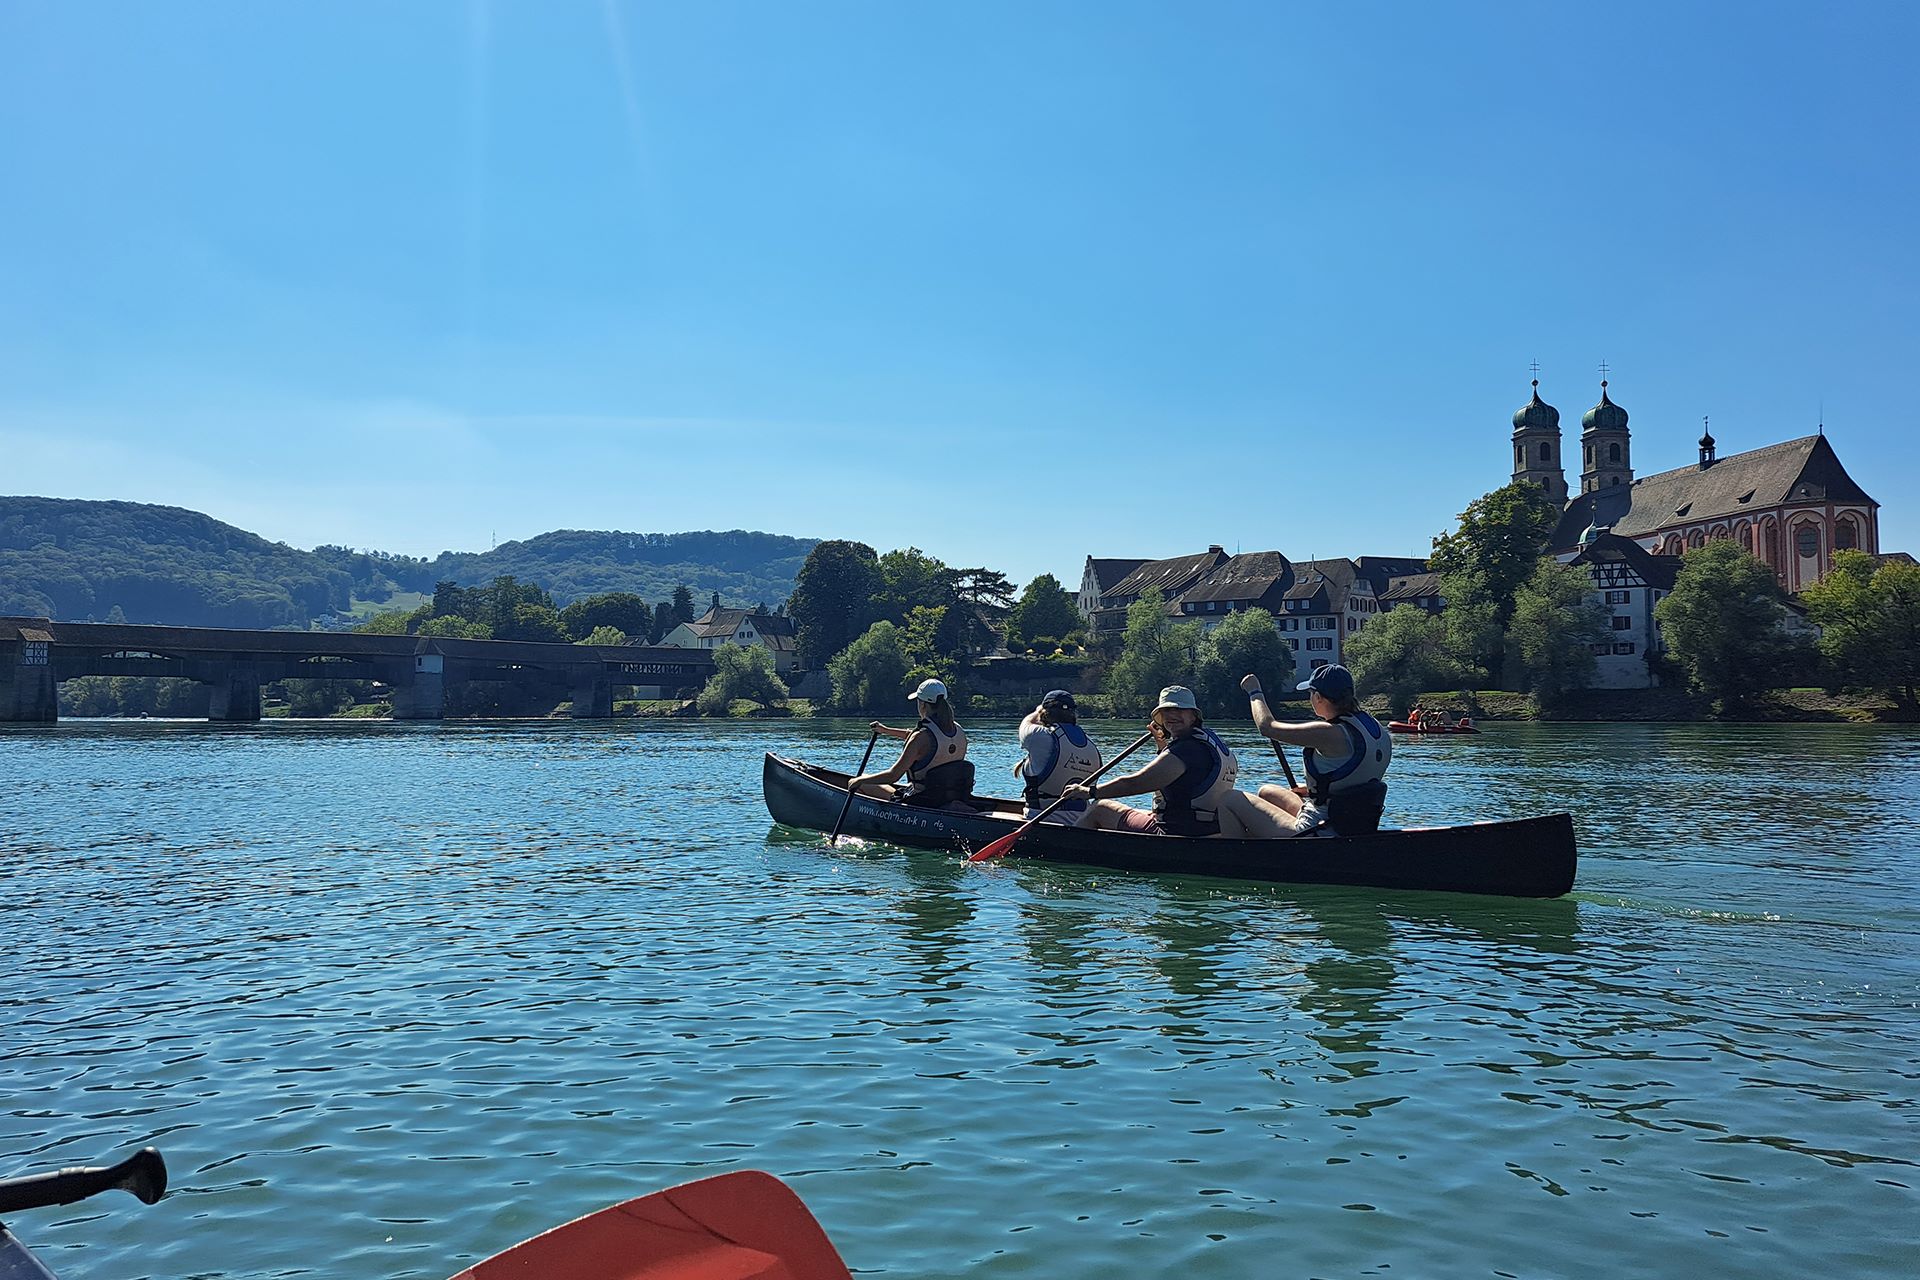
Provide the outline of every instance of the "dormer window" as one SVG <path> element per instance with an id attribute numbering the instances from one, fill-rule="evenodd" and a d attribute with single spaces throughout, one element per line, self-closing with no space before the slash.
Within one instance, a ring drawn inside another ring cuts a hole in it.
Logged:
<path id="1" fill-rule="evenodd" d="M 1748 502 L 1754 497 L 1756 490 L 1750 489 L 1738 497 L 1737 501 L 1743 504 Z"/>
<path id="2" fill-rule="evenodd" d="M 1674 511 L 1676 517 L 1685 517 L 1689 512 L 1691 508 L 1691 502 L 1682 505 Z"/>

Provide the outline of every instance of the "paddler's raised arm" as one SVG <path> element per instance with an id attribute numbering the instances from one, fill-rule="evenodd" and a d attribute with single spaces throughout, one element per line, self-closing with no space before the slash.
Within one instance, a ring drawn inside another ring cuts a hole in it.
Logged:
<path id="1" fill-rule="evenodd" d="M 1256 730 L 1271 741 L 1307 748 L 1331 755 L 1340 755 L 1350 750 L 1346 736 L 1339 727 L 1323 720 L 1315 720 L 1297 723 L 1283 723 L 1276 718 L 1267 702 L 1260 680 L 1256 675 L 1248 674 L 1241 682 L 1241 688 L 1249 695 L 1251 716 Z"/>

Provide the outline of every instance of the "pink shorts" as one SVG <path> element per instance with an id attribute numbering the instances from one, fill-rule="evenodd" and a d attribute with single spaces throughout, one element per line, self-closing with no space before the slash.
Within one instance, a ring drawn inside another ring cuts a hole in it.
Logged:
<path id="1" fill-rule="evenodd" d="M 1159 834 L 1162 830 L 1155 814 L 1151 811 L 1128 807 L 1120 829 L 1135 832 Z"/>

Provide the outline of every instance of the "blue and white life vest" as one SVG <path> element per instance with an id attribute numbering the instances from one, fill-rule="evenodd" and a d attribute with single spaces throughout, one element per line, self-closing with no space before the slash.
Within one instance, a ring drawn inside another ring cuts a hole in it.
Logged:
<path id="1" fill-rule="evenodd" d="M 1155 810 L 1164 829 L 1174 835 L 1210 835 L 1219 832 L 1218 810 L 1237 780 L 1238 762 L 1231 748 L 1210 729 L 1203 726 L 1175 742 L 1199 744 L 1205 748 L 1206 764 L 1198 769 L 1190 759 L 1182 776 L 1156 795 Z M 1196 754 L 1189 750 L 1181 755 Z"/>
<path id="2" fill-rule="evenodd" d="M 1341 728 L 1348 738 L 1349 750 L 1343 758 L 1329 762 L 1310 747 L 1302 751 L 1305 769 L 1311 785 L 1311 799 L 1324 806 L 1333 796 L 1383 783 L 1392 755 L 1392 735 L 1369 714 L 1359 711 L 1337 717 L 1329 722 Z"/>
<path id="3" fill-rule="evenodd" d="M 1031 746 L 1023 766 L 1026 802 L 1029 808 L 1042 807 L 1059 798 L 1067 786 L 1083 782 L 1099 770 L 1103 762 L 1102 753 L 1078 724 L 1037 725 L 1038 733 L 1030 733 L 1040 754 Z"/>

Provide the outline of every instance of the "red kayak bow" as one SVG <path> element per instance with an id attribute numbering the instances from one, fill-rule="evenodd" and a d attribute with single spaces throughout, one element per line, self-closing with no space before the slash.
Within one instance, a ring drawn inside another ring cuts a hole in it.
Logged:
<path id="1" fill-rule="evenodd" d="M 816 1219 L 793 1191 L 771 1175 L 757 1171 L 738 1171 L 692 1182 L 606 1208 L 529 1239 L 454 1276 L 451 1280 L 850 1280 L 849 1271 Z"/>

